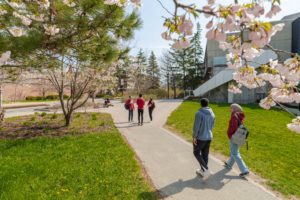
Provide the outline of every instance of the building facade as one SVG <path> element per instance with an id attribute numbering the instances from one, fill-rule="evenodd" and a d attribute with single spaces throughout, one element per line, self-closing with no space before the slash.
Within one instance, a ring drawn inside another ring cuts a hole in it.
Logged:
<path id="1" fill-rule="evenodd" d="M 243 87 L 242 90 L 242 94 L 233 94 L 228 92 L 228 88 L 229 84 L 233 81 L 233 70 L 227 68 L 226 52 L 220 49 L 218 42 L 210 39 L 207 43 L 205 59 L 205 63 L 207 68 L 211 72 L 210 76 L 211 78 L 195 90 L 194 91 L 194 96 L 208 97 L 212 102 L 243 103 L 253 103 L 258 101 L 266 96 L 268 90 L 267 86 L 251 90 Z M 275 36 L 272 37 L 270 44 L 276 49 L 284 50 L 284 51 L 296 53 L 300 54 L 300 12 L 292 15 L 287 16 L 278 21 L 270 22 L 273 24 L 284 23 L 285 25 L 282 31 L 278 32 Z M 279 55 L 279 56 L 269 49 L 265 49 L 264 53 L 254 60 L 254 62 L 259 64 L 252 65 L 257 68 L 262 64 L 268 63 L 270 59 L 275 59 L 284 60 L 288 58 L 288 55 L 283 53 Z"/>

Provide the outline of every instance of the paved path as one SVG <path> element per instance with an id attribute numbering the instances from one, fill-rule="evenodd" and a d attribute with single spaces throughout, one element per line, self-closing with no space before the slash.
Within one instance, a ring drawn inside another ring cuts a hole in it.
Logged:
<path id="1" fill-rule="evenodd" d="M 154 184 L 161 194 L 169 199 L 188 200 L 200 199 L 209 200 L 273 200 L 278 199 L 273 195 L 250 180 L 245 180 L 238 177 L 238 172 L 225 170 L 220 161 L 210 156 L 209 166 L 214 175 L 208 180 L 204 182 L 195 175 L 195 169 L 199 167 L 195 159 L 192 154 L 192 148 L 191 144 L 162 128 L 167 118 L 174 109 L 180 105 L 180 101 L 171 100 L 169 101 L 160 101 L 156 103 L 156 107 L 154 111 L 154 121 L 150 123 L 147 110 L 144 115 L 145 119 L 144 126 L 139 126 L 135 123 L 127 124 L 127 113 L 122 104 L 115 104 L 115 106 L 107 110 L 112 114 L 116 125 L 121 132 L 126 138 L 137 154 Z M 137 121 L 137 113 L 135 112 L 134 120 Z M 192 111 L 190 115 L 195 115 Z"/>

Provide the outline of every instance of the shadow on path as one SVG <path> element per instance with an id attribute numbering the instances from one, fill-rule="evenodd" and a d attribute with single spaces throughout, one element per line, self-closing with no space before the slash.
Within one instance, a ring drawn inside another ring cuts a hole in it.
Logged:
<path id="1" fill-rule="evenodd" d="M 231 180 L 236 179 L 241 179 L 239 176 L 225 175 L 230 171 L 226 169 L 223 169 L 218 172 L 212 175 L 208 180 L 204 181 L 199 177 L 197 176 L 193 178 L 188 180 L 184 180 L 184 181 L 180 179 L 179 180 L 168 185 L 158 190 L 163 197 L 173 196 L 172 195 L 179 193 L 185 189 L 186 188 L 191 188 L 199 190 L 209 189 L 218 190 L 222 189 L 222 187 L 229 183 Z"/>

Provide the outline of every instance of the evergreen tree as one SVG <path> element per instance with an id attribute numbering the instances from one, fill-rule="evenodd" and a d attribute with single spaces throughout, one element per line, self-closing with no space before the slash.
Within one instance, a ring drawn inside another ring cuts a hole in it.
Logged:
<path id="1" fill-rule="evenodd" d="M 193 55 L 193 63 L 191 69 L 190 67 L 189 75 L 188 80 L 189 78 L 190 87 L 194 89 L 202 83 L 206 72 L 205 66 L 203 63 L 203 50 L 201 44 L 201 32 L 202 30 L 199 23 L 197 23 L 197 31 L 194 35 L 191 40 L 191 44 L 190 49 L 191 47 L 191 52 Z"/>
<path id="2" fill-rule="evenodd" d="M 181 76 L 182 81 L 181 85 L 183 90 L 191 89 L 195 89 L 202 81 L 205 75 L 205 70 L 203 62 L 203 50 L 201 44 L 201 28 L 199 22 L 197 25 L 197 31 L 193 37 L 191 39 L 191 45 L 187 48 L 179 50 L 172 49 L 170 50 L 170 54 L 172 58 L 172 62 L 177 65 L 177 76 Z"/>
<path id="3" fill-rule="evenodd" d="M 172 58 L 172 60 L 175 65 L 174 67 L 176 68 L 175 71 L 177 71 L 177 76 L 180 76 L 182 81 L 181 85 L 183 90 L 185 90 L 187 89 L 189 80 L 188 81 L 189 74 L 188 74 L 190 70 L 193 65 L 194 59 L 194 55 L 193 55 L 191 47 L 187 47 L 189 48 L 179 50 L 171 49 L 170 54 Z"/>
<path id="4" fill-rule="evenodd" d="M 147 74 L 147 75 L 149 82 L 149 89 L 158 89 L 160 86 L 160 73 L 158 65 L 156 58 L 156 57 L 153 51 L 152 51 L 148 60 Z"/>
<path id="5" fill-rule="evenodd" d="M 142 49 L 140 49 L 136 57 L 136 64 L 138 64 L 140 66 L 141 74 L 145 74 L 146 72 L 147 63 L 147 59 L 145 55 L 145 54 Z"/>
<path id="6" fill-rule="evenodd" d="M 147 63 L 147 59 L 145 55 L 145 54 L 141 48 L 135 58 L 134 65 L 135 63 L 136 68 L 134 71 L 135 86 L 134 86 L 136 91 L 139 93 L 141 93 L 145 88 L 146 71 Z"/>

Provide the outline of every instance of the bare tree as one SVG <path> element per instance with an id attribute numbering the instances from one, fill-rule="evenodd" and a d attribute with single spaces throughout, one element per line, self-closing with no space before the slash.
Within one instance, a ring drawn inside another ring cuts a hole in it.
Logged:
<path id="1" fill-rule="evenodd" d="M 58 94 L 61 106 L 65 119 L 65 126 L 69 126 L 72 118 L 74 111 L 83 106 L 89 99 L 89 95 L 94 88 L 92 83 L 96 80 L 97 69 L 88 66 L 84 63 L 77 62 L 65 56 L 61 58 L 61 64 L 60 68 L 56 68 L 50 69 L 45 70 L 45 77 L 54 87 Z M 64 101 L 65 94 L 68 94 L 68 97 Z"/>

